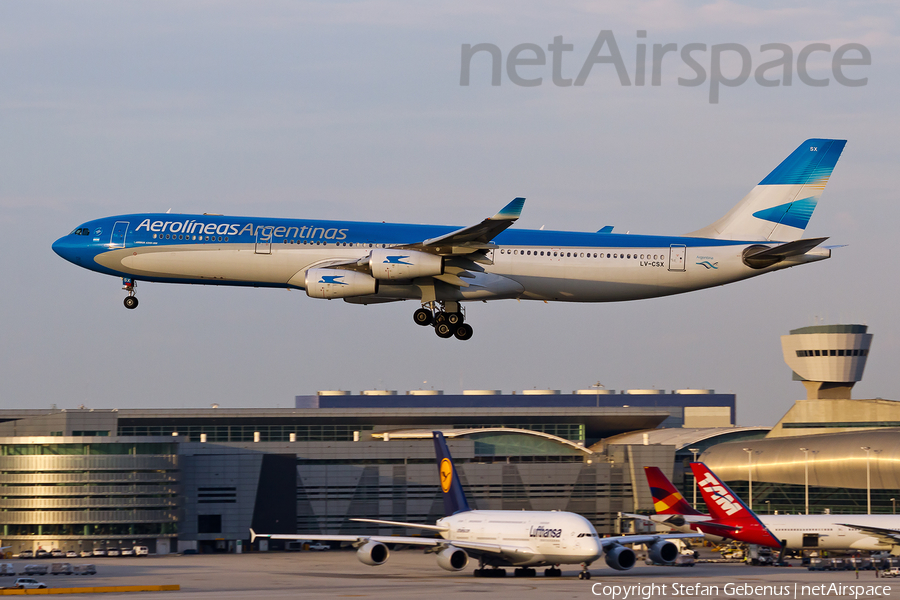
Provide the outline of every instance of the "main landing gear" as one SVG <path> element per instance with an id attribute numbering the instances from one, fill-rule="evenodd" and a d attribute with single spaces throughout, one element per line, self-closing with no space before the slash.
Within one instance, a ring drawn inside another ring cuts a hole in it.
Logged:
<path id="1" fill-rule="evenodd" d="M 562 573 L 561 569 L 559 569 L 557 565 L 553 567 L 550 567 L 544 570 L 544 577 L 560 577 Z"/>
<path id="2" fill-rule="evenodd" d="M 446 302 L 428 302 L 414 312 L 413 318 L 415 323 L 422 326 L 433 325 L 436 334 L 442 338 L 456 337 L 461 340 L 469 340 L 473 334 L 473 328 L 465 322 L 465 315 L 459 303 L 448 301 Z"/>
<path id="3" fill-rule="evenodd" d="M 134 309 L 138 307 L 139 302 L 135 294 L 136 281 L 130 278 L 123 278 L 124 290 L 128 291 L 128 296 L 124 300 L 124 306 L 128 309 Z"/>

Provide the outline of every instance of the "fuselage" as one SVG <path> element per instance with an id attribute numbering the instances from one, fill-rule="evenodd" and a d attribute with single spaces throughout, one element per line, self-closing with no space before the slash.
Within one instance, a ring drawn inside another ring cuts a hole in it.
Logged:
<path id="1" fill-rule="evenodd" d="M 592 563 L 602 556 L 603 551 L 598 533 L 587 519 L 575 513 L 550 511 L 515 511 L 472 510 L 437 520 L 437 525 L 450 528 L 440 534 L 445 539 L 528 548 L 532 553 L 504 554 L 503 559 L 495 558 L 488 559 L 488 563 L 507 564 L 518 566 L 537 566 L 546 565 Z"/>
<path id="2" fill-rule="evenodd" d="M 885 551 L 891 549 L 892 545 L 881 541 L 870 533 L 840 524 L 867 526 L 900 531 L 900 516 L 865 514 L 863 515 L 759 515 L 759 517 L 778 539 L 787 541 L 787 547 L 794 550 L 808 549 Z"/>
<path id="3" fill-rule="evenodd" d="M 373 249 L 415 244 L 459 229 L 449 226 L 168 214 L 118 215 L 88 222 L 53 243 L 53 249 L 65 259 L 90 270 L 138 281 L 290 288 L 304 289 L 306 270 L 342 261 L 365 259 Z M 620 301 L 668 295 L 725 284 L 766 272 L 830 257 L 830 249 L 817 249 L 761 269 L 745 265 L 741 253 L 749 246 L 776 242 L 744 240 L 510 229 L 494 238 L 483 272 L 471 273 L 464 286 L 439 286 L 437 299 L 463 301 L 508 298 L 580 302 Z M 415 281 L 385 281 L 373 297 L 387 299 L 419 299 L 423 295 Z"/>
<path id="4" fill-rule="evenodd" d="M 759 519 L 779 541 L 786 541 L 787 548 L 793 550 L 855 550 L 878 551 L 891 550 L 892 546 L 869 533 L 838 523 L 900 530 L 900 515 L 756 515 Z M 672 515 L 651 515 L 651 519 L 667 526 L 673 530 L 683 532 L 702 531 L 706 539 L 715 543 L 719 543 L 726 538 L 715 535 L 712 528 L 703 528 L 702 522 L 712 518 L 708 516 L 692 517 L 681 525 L 674 525 L 671 521 Z M 749 543 L 761 543 L 752 539 L 742 539 Z M 738 533 L 734 538 L 741 539 Z"/>

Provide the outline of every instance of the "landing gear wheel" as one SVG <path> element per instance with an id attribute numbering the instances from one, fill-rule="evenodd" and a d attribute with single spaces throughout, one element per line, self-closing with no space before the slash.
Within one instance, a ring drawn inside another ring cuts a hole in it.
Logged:
<path id="1" fill-rule="evenodd" d="M 471 338 L 473 334 L 473 329 L 469 324 L 463 323 L 453 328 L 453 333 L 457 339 L 462 340 L 467 340 Z"/>
<path id="2" fill-rule="evenodd" d="M 447 312 L 439 311 L 434 314 L 434 323 L 439 325 L 439 324 L 447 322 Z"/>
<path id="3" fill-rule="evenodd" d="M 453 328 L 445 322 L 440 322 L 435 327 L 435 331 L 438 336 L 445 339 L 452 337 L 454 333 Z"/>
<path id="4" fill-rule="evenodd" d="M 124 306 L 128 309 L 136 309 L 139 303 L 138 299 L 134 296 L 127 296 L 124 300 Z"/>
<path id="5" fill-rule="evenodd" d="M 446 313 L 447 321 L 451 326 L 455 326 L 459 324 L 463 323 L 463 317 L 462 313 L 456 312 Z"/>
<path id="6" fill-rule="evenodd" d="M 433 324 L 433 316 L 430 310 L 424 308 L 420 308 L 414 312 L 413 318 L 415 323 L 422 326 L 427 326 Z"/>
<path id="7" fill-rule="evenodd" d="M 589 571 L 583 571 L 579 573 L 578 578 L 581 580 L 586 580 L 591 578 L 591 575 Z"/>
<path id="8" fill-rule="evenodd" d="M 552 567 L 545 569 L 544 574 L 545 577 L 557 577 L 561 576 L 561 570 L 557 568 L 553 567 Z"/>

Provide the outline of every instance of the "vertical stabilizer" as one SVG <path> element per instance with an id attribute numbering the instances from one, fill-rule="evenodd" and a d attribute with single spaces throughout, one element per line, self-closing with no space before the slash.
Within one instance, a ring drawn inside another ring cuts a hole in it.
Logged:
<path id="1" fill-rule="evenodd" d="M 821 195 L 846 143 L 846 140 L 810 139 L 804 142 L 767 176 L 745 197 L 723 217 L 711 225 L 689 234 L 689 236 L 738 240 L 750 240 L 793 241 L 801 238 Z"/>
<path id="2" fill-rule="evenodd" d="M 701 515 L 699 511 L 695 510 L 683 497 L 658 467 L 644 467 L 647 479 L 653 499 L 655 511 L 660 514 Z"/>
<path id="3" fill-rule="evenodd" d="M 470 510 L 450 453 L 442 433 L 438 431 L 433 431 L 434 443 L 445 512 L 446 517 Z"/>

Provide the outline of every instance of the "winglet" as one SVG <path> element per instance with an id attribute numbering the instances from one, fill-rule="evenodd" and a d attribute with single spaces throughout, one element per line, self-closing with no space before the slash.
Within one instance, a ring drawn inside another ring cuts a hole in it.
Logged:
<path id="1" fill-rule="evenodd" d="M 517 197 L 496 214 L 489 219 L 492 220 L 517 220 L 521 214 L 525 202 L 525 198 L 521 197 Z"/>
<path id="2" fill-rule="evenodd" d="M 251 540 L 251 544 L 254 542 L 257 536 L 257 535 L 253 528 L 250 528 Z"/>
<path id="3" fill-rule="evenodd" d="M 446 517 L 462 512 L 466 512 L 470 510 L 449 450 L 443 435 L 440 431 L 433 431 L 434 443 Z"/>
<path id="4" fill-rule="evenodd" d="M 606 225 L 596 232 L 599 233 L 612 233 L 614 229 L 614 226 Z"/>

